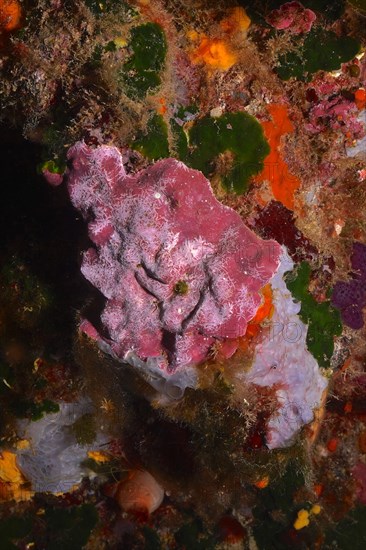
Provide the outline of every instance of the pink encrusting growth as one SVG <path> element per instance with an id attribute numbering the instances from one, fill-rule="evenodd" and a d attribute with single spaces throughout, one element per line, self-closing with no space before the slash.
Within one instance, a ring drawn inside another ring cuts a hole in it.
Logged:
<path id="1" fill-rule="evenodd" d="M 68 188 L 73 204 L 89 220 L 89 235 L 94 244 L 84 255 L 81 272 L 108 299 L 100 320 L 109 334 L 109 340 L 102 338 L 91 324 L 84 321 L 83 329 L 93 337 L 106 345 L 122 360 L 131 352 L 140 359 L 156 358 L 159 369 L 171 373 L 180 367 L 198 364 L 204 360 L 215 342 L 242 336 L 261 303 L 259 291 L 271 278 L 278 268 L 281 249 L 275 241 L 263 241 L 245 226 L 238 214 L 215 199 L 208 181 L 200 172 L 188 168 L 182 163 L 173 159 L 164 159 L 133 175 L 126 175 L 120 153 L 116 147 L 102 146 L 92 149 L 80 141 L 69 150 L 68 157 L 73 163 L 68 175 Z"/>
<path id="2" fill-rule="evenodd" d="M 266 20 L 269 24 L 278 30 L 285 30 L 295 35 L 309 32 L 311 29 L 313 24 L 316 19 L 316 14 L 311 10 L 305 8 L 298 0 L 282 4 L 279 9 L 275 9 L 270 12 L 267 17 Z"/>

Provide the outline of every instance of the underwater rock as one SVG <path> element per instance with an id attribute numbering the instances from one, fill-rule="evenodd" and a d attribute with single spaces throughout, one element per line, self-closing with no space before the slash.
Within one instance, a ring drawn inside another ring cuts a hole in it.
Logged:
<path id="1" fill-rule="evenodd" d="M 293 263 L 284 248 L 280 268 L 272 279 L 271 284 L 273 292 L 274 313 L 267 331 L 257 345 L 253 365 L 246 376 L 247 381 L 258 386 L 275 388 L 279 408 L 273 412 L 269 420 L 266 434 L 267 446 L 272 449 L 289 445 L 295 435 L 301 427 L 313 421 L 314 417 L 314 409 L 318 408 L 321 404 L 323 392 L 327 386 L 327 381 L 321 374 L 317 362 L 307 348 L 306 340 L 308 327 L 302 322 L 298 314 L 301 308 L 301 303 L 295 303 L 283 279 L 283 274 L 293 268 Z"/>
<path id="2" fill-rule="evenodd" d="M 157 372 L 170 374 L 179 369 L 198 364 L 207 358 L 210 349 L 215 342 L 242 336 L 261 303 L 259 291 L 275 273 L 279 264 L 280 246 L 274 241 L 263 241 L 245 226 L 238 214 L 215 199 L 208 181 L 202 174 L 173 159 L 165 159 L 134 175 L 126 175 L 120 153 L 116 147 L 102 146 L 92 149 L 80 141 L 69 150 L 68 157 L 72 164 L 68 177 L 68 188 L 73 205 L 89 220 L 89 235 L 95 246 L 85 253 L 81 269 L 83 274 L 108 300 L 100 319 L 110 338 L 103 338 L 90 323 L 83 323 L 83 329 L 120 360 L 134 363 L 149 360 L 149 367 Z"/>

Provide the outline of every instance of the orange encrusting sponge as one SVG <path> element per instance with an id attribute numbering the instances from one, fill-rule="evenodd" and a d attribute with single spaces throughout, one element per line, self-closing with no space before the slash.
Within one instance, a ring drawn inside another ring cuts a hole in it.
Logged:
<path id="1" fill-rule="evenodd" d="M 18 29 L 20 26 L 22 12 L 20 4 L 15 0 L 0 0 L 0 32 L 5 31 L 9 32 Z"/>
<path id="2" fill-rule="evenodd" d="M 263 129 L 270 146 L 270 152 L 264 161 L 264 168 L 257 178 L 257 181 L 269 180 L 274 198 L 279 201 L 290 210 L 294 210 L 294 194 L 300 186 L 300 181 L 295 175 L 290 172 L 286 162 L 282 156 L 280 148 L 282 136 L 294 132 L 294 127 L 288 115 L 288 110 L 285 105 L 273 104 L 267 107 L 272 120 L 262 122 Z"/>
<path id="3" fill-rule="evenodd" d="M 191 52 L 190 56 L 191 60 L 194 64 L 203 63 L 214 69 L 227 70 L 235 64 L 237 60 L 237 56 L 229 49 L 224 40 L 215 38 L 210 38 L 206 36 L 202 36 L 199 45 Z"/>

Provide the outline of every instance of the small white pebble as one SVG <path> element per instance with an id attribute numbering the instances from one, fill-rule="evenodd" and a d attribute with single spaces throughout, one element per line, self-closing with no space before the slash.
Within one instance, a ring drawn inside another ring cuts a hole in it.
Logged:
<path id="1" fill-rule="evenodd" d="M 217 108 L 213 108 L 210 112 L 210 116 L 216 118 L 216 117 L 220 117 L 223 113 L 222 108 L 220 107 L 215 107 Z"/>

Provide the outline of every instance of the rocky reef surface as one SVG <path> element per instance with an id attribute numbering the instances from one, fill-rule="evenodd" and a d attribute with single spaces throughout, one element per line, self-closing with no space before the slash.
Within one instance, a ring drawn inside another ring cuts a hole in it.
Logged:
<path id="1" fill-rule="evenodd" d="M 365 428 L 366 360 L 364 310 L 366 302 L 366 156 L 366 45 L 364 0 L 303 1 L 183 0 L 0 0 L 0 164 L 2 168 L 0 302 L 0 547 L 6 548 L 91 550 L 284 549 L 338 549 L 366 546 L 366 432 Z"/>

